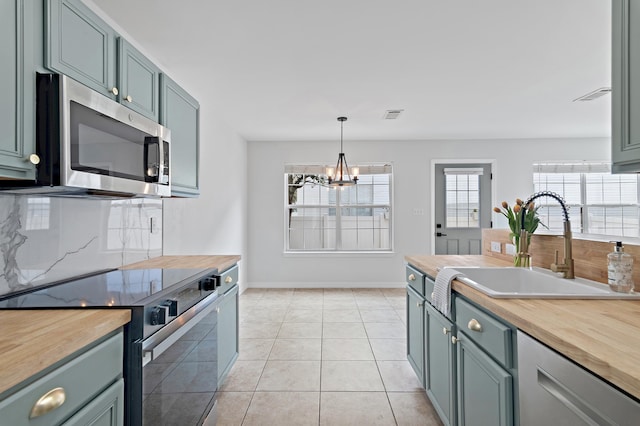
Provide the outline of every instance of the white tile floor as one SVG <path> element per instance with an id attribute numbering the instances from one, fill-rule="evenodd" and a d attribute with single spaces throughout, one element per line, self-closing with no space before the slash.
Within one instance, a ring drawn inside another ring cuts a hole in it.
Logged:
<path id="1" fill-rule="evenodd" d="M 218 425 L 441 425 L 426 395 L 406 359 L 405 289 L 248 289 L 240 297 L 240 356 L 218 394 Z"/>

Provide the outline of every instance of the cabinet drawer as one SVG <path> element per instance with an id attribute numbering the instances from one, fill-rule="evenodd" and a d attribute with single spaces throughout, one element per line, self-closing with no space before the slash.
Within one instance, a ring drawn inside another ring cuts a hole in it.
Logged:
<path id="1" fill-rule="evenodd" d="M 1 423 L 16 426 L 26 425 L 31 426 L 50 426 L 60 424 L 74 413 L 99 394 L 116 380 L 122 376 L 123 350 L 123 333 L 119 333 L 76 357 L 0 402 L 0 415 Z M 41 416 L 30 419 L 30 413 L 35 403 L 43 396 L 55 388 L 64 388 L 65 401 L 57 408 Z"/>
<path id="2" fill-rule="evenodd" d="M 220 286 L 219 289 L 219 294 L 223 294 L 230 290 L 238 281 L 238 273 L 239 269 L 237 265 L 235 265 L 220 274 L 219 279 Z"/>
<path id="3" fill-rule="evenodd" d="M 513 331 L 509 326 L 460 297 L 456 297 L 454 302 L 455 306 L 456 323 L 458 330 L 462 331 L 484 350 L 493 357 L 500 363 L 507 368 L 513 367 L 513 352 L 512 347 Z"/>
<path id="4" fill-rule="evenodd" d="M 405 277 L 406 281 L 410 287 L 414 289 L 417 293 L 424 297 L 425 295 L 425 287 L 424 283 L 425 279 L 425 275 L 421 272 L 408 265 L 406 267 Z"/>

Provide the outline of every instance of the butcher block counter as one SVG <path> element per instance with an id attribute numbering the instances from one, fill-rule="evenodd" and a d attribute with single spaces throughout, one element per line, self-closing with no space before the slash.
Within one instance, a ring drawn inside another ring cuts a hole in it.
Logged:
<path id="1" fill-rule="evenodd" d="M 452 289 L 478 304 L 577 363 L 639 399 L 640 394 L 640 301 L 634 300 L 515 299 L 498 299 L 489 297 L 459 281 L 453 280 Z M 407 263 L 435 278 L 439 269 L 445 266 L 512 266 L 510 263 L 484 255 L 453 256 L 449 255 L 428 256 L 424 255 L 404 256 Z"/>
<path id="2" fill-rule="evenodd" d="M 195 268 L 215 268 L 221 273 L 238 262 L 242 257 L 238 255 L 177 255 L 173 256 L 162 256 L 124 266 L 119 269 L 166 268 L 164 269 L 174 268 L 184 269 Z"/>
<path id="3" fill-rule="evenodd" d="M 96 309 L 66 309 L 62 310 L 0 310 L 0 390 L 0 394 L 47 368 L 124 325 L 130 321 L 130 311 L 125 309 L 104 310 Z"/>

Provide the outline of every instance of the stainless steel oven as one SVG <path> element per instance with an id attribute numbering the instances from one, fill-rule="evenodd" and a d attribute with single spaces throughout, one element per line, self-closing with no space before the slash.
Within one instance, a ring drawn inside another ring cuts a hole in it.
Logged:
<path id="1" fill-rule="evenodd" d="M 125 424 L 132 426 L 146 425 L 160 426 L 165 425 L 198 426 L 206 421 L 214 423 L 218 370 L 217 346 L 218 270 L 212 269 L 141 269 L 109 271 L 0 297 L 0 309 L 49 308 L 73 308 L 131 309 L 131 321 L 125 328 L 125 344 L 123 365 L 125 384 Z"/>

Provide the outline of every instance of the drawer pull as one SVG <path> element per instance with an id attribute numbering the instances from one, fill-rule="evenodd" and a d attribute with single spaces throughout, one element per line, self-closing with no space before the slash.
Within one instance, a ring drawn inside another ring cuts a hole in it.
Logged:
<path id="1" fill-rule="evenodd" d="M 452 344 L 454 344 L 454 345 L 462 339 L 457 338 L 456 336 L 452 336 L 451 339 Z"/>
<path id="2" fill-rule="evenodd" d="M 445 328 L 443 328 L 443 334 L 445 335 L 449 333 L 450 331 L 449 329 Z"/>
<path id="3" fill-rule="evenodd" d="M 415 275 L 413 273 L 409 275 L 408 278 L 411 281 L 415 281 L 416 279 Z"/>
<path id="4" fill-rule="evenodd" d="M 472 318 L 468 323 L 468 328 L 473 331 L 480 332 L 484 331 L 483 330 L 482 325 L 476 319 Z"/>
<path id="5" fill-rule="evenodd" d="M 66 396 L 65 390 L 62 387 L 58 387 L 51 390 L 41 397 L 38 400 L 34 405 L 30 413 L 29 418 L 34 418 L 39 417 L 52 411 L 58 408 L 65 402 Z"/>
<path id="6" fill-rule="evenodd" d="M 417 301 L 416 306 L 419 307 L 423 306 L 424 302 L 418 302 Z"/>
<path id="7" fill-rule="evenodd" d="M 132 97 L 129 95 L 125 97 L 125 100 L 130 103 L 132 102 Z"/>
<path id="8" fill-rule="evenodd" d="M 227 276 L 224 281 L 226 284 L 227 282 L 227 284 L 232 282 L 233 280 L 231 276 Z"/>
<path id="9" fill-rule="evenodd" d="M 119 93 L 119 91 L 117 87 L 114 87 L 110 90 L 112 94 L 117 96 Z"/>

